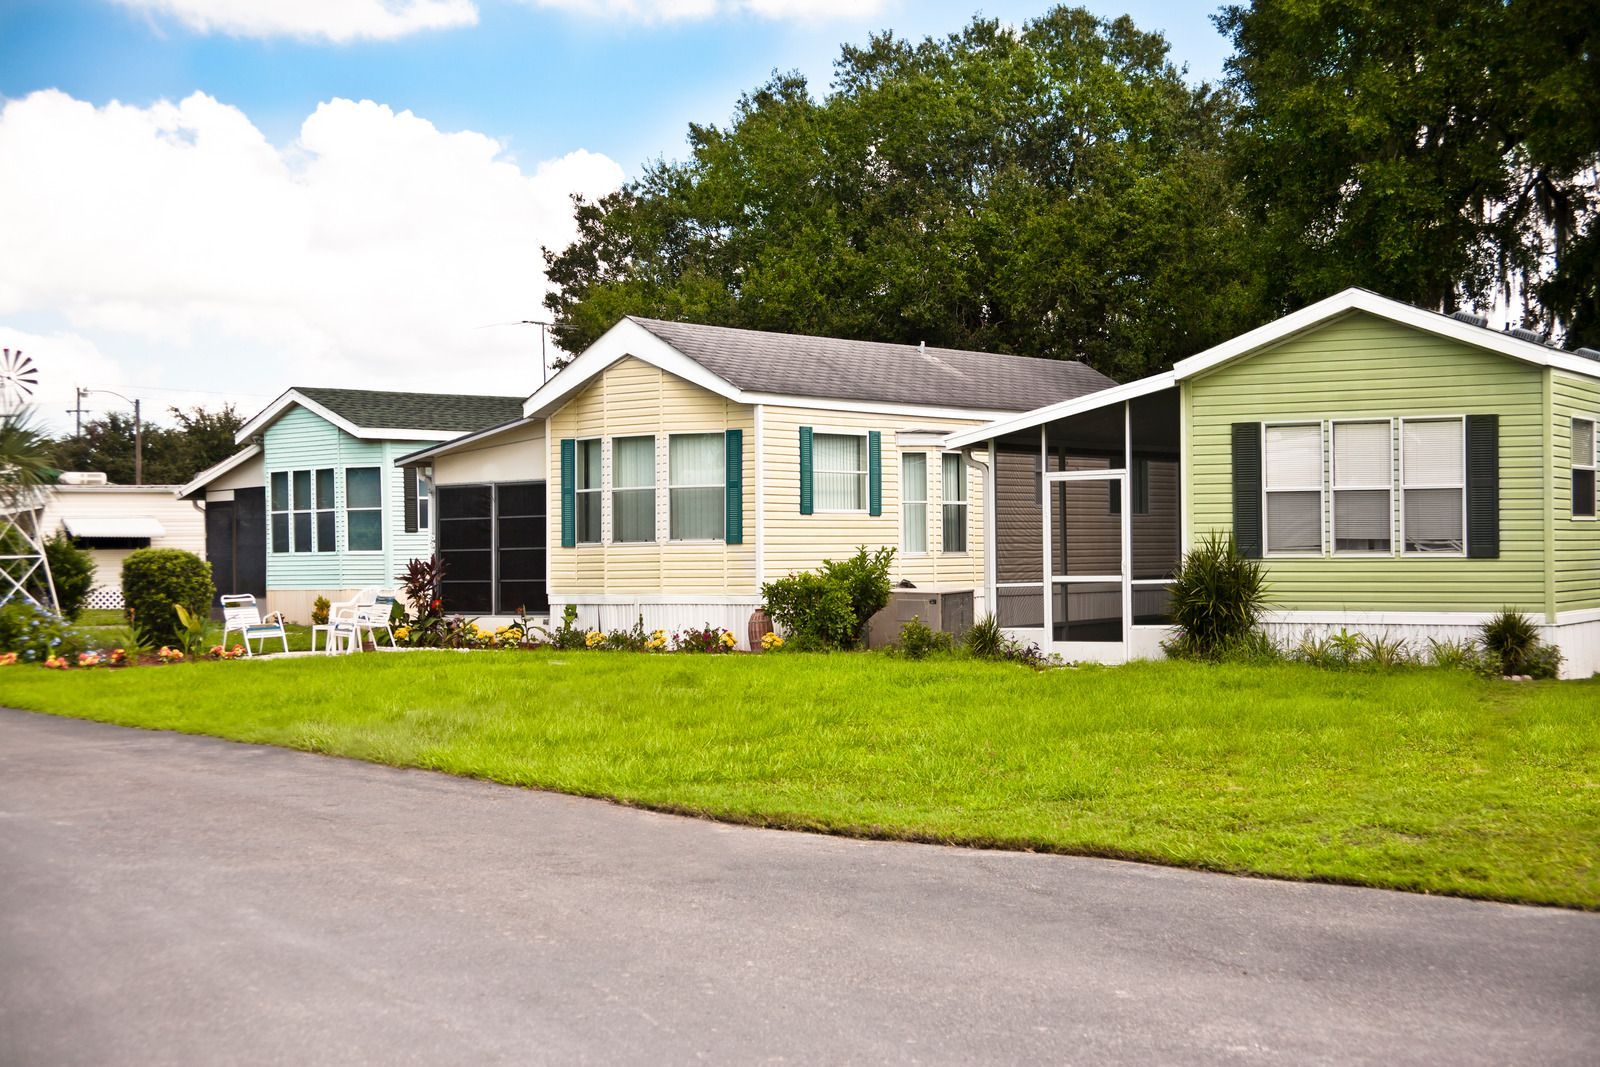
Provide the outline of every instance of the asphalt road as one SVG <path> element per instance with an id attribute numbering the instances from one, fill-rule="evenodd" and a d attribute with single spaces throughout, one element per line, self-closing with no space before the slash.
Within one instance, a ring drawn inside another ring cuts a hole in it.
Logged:
<path id="1" fill-rule="evenodd" d="M 0 1064 L 996 1062 L 1590 1063 L 1600 1058 L 1600 915 L 1220 876 L 1107 861 L 866 842 L 723 826 L 591 801 L 259 747 L 0 710 Z"/>

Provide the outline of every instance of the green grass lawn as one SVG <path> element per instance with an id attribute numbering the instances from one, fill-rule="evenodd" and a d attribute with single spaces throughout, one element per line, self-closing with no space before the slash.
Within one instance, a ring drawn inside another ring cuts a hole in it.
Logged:
<path id="1" fill-rule="evenodd" d="M 552 789 L 758 825 L 907 839 L 1124 857 L 1202 868 L 1600 909 L 1600 682 L 1512 684 L 1439 671 L 1332 673 L 1301 666 L 1245 667 L 1165 663 L 1045 672 L 965 661 L 910 662 L 879 655 L 694 657 L 604 653 L 395 654 L 59 673 L 28 667 L 0 668 L 0 704 L 129 725 L 209 734 Z"/>

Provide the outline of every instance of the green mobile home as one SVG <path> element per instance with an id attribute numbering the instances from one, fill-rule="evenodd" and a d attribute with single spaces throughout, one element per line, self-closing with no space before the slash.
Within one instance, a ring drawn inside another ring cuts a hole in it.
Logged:
<path id="1" fill-rule="evenodd" d="M 945 447 L 987 450 L 996 529 L 986 577 L 1002 623 L 1018 634 L 1074 657 L 1114 661 L 1157 654 L 1167 633 L 1166 586 L 1183 550 L 1209 531 L 1232 531 L 1246 553 L 1263 559 L 1273 608 L 1269 628 L 1283 639 L 1341 628 L 1410 639 L 1465 637 L 1502 607 L 1525 611 L 1564 652 L 1569 675 L 1600 671 L 1600 525 L 1596 521 L 1596 426 L 1600 421 L 1600 353 L 1561 351 L 1526 335 L 1495 331 L 1470 317 L 1431 313 L 1360 290 L 1350 290 L 1178 363 L 1172 371 L 949 436 Z"/>

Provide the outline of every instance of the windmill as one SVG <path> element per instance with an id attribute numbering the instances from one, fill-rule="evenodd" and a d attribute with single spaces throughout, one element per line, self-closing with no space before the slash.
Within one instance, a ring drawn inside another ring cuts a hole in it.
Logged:
<path id="1" fill-rule="evenodd" d="M 0 455 L 0 605 L 19 598 L 57 613 L 59 606 L 40 530 L 41 515 L 50 491 L 22 477 L 14 466 L 6 466 Z M 26 434 L 21 421 L 39 379 L 35 363 L 20 350 L 0 349 L 0 431 L 9 439 L 20 441 Z M 38 593 L 42 592 L 47 602 L 40 601 Z"/>

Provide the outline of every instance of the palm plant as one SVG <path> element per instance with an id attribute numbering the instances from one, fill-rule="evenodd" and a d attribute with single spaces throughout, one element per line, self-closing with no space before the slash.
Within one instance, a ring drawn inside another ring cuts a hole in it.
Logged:
<path id="1" fill-rule="evenodd" d="M 1266 604 L 1264 572 L 1259 561 L 1243 557 L 1232 534 L 1210 533 L 1204 536 L 1199 545 L 1185 555 L 1172 586 L 1172 618 L 1181 632 L 1178 644 L 1183 652 L 1204 657 L 1216 657 L 1255 631 Z"/>

